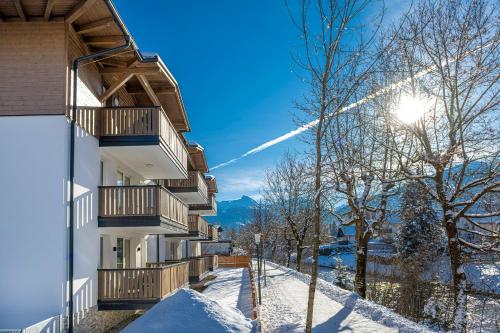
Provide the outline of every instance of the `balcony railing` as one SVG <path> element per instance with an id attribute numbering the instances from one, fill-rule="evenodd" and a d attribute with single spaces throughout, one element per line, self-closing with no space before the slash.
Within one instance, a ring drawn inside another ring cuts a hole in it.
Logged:
<path id="1" fill-rule="evenodd" d="M 212 194 L 211 196 L 210 194 L 206 204 L 193 204 L 189 205 L 190 210 L 194 210 L 195 211 L 199 210 L 206 211 L 211 211 L 214 213 L 218 212 L 217 211 L 217 203 L 214 195 Z"/>
<path id="2" fill-rule="evenodd" d="M 201 235 L 202 236 L 207 237 L 209 232 L 208 223 L 201 217 L 197 215 L 189 215 L 188 217 L 189 225 L 188 225 L 190 234 L 191 233 L 197 233 Z"/>
<path id="3" fill-rule="evenodd" d="M 172 152 L 177 158 L 183 167 L 187 169 L 187 160 L 188 152 L 181 139 L 165 113 L 161 107 L 79 107 L 77 114 L 77 120 L 78 124 L 92 134 L 98 137 L 120 137 L 159 136 L 161 140 Z"/>
<path id="4" fill-rule="evenodd" d="M 218 239 L 219 232 L 218 231 L 218 227 L 210 225 L 209 228 L 209 238 L 214 241 L 217 241 Z"/>
<path id="5" fill-rule="evenodd" d="M 218 255 L 208 255 L 209 261 L 209 270 L 212 271 L 218 268 Z"/>
<path id="6" fill-rule="evenodd" d="M 99 301 L 147 300 L 159 300 L 174 291 L 184 286 L 188 283 L 189 273 L 189 265 L 186 261 L 172 264 L 159 267 L 149 268 L 113 269 L 98 269 L 98 297 Z"/>
<path id="7" fill-rule="evenodd" d="M 208 272 L 210 264 L 210 258 L 208 257 L 196 257 L 194 258 L 190 258 L 189 261 L 189 277 L 190 281 L 198 282 L 204 278 Z"/>
<path id="8" fill-rule="evenodd" d="M 166 189 L 158 185 L 147 186 L 103 186 L 99 188 L 99 217 L 109 217 L 107 218 L 122 217 L 157 216 L 165 218 L 188 227 L 188 207 Z"/>
<path id="9" fill-rule="evenodd" d="M 169 179 L 164 181 L 166 187 L 172 188 L 172 191 L 176 190 L 189 189 L 196 189 L 203 197 L 208 199 L 208 189 L 207 184 L 205 178 L 201 172 L 197 171 L 188 171 L 188 179 Z"/>

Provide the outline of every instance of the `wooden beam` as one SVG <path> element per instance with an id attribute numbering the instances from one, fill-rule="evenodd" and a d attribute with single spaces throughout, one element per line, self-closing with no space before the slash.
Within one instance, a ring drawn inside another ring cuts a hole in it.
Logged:
<path id="1" fill-rule="evenodd" d="M 147 67 L 148 68 L 104 68 L 101 72 L 101 74 L 132 74 L 136 75 L 141 74 L 147 74 L 151 75 L 154 74 L 158 74 L 160 73 L 159 69 Z"/>
<path id="2" fill-rule="evenodd" d="M 50 17 L 53 7 L 55 4 L 57 0 L 48 0 L 45 10 L 44 15 L 44 20 L 47 21 L 51 18 Z"/>
<path id="3" fill-rule="evenodd" d="M 161 106 L 161 104 L 155 92 L 150 85 L 148 80 L 145 75 L 137 75 L 137 77 L 140 83 L 146 92 L 148 96 L 152 102 L 155 106 Z"/>
<path id="4" fill-rule="evenodd" d="M 65 19 L 67 23 L 72 23 L 75 21 L 89 9 L 96 1 L 97 0 L 82 0 L 66 15 Z"/>
<path id="5" fill-rule="evenodd" d="M 5 22 L 5 19 L 2 13 L 0 11 L 0 22 Z"/>
<path id="6" fill-rule="evenodd" d="M 111 26 L 111 25 L 114 21 L 115 20 L 111 17 L 107 18 L 102 19 L 79 26 L 76 30 L 77 34 L 83 34 L 103 29 Z"/>
<path id="7" fill-rule="evenodd" d="M 124 74 L 118 78 L 118 80 L 109 87 L 104 94 L 99 97 L 100 102 L 102 103 L 106 101 L 109 98 L 119 89 L 133 76 L 133 74 L 127 73 L 128 74 Z"/>
<path id="8" fill-rule="evenodd" d="M 124 38 L 123 35 L 119 35 L 115 36 L 103 36 L 85 37 L 83 38 L 83 42 L 89 45 L 113 45 L 124 42 Z"/>
<path id="9" fill-rule="evenodd" d="M 26 17 L 20 0 L 14 0 L 14 4 L 19 15 L 22 21 L 26 21 Z"/>
<path id="10" fill-rule="evenodd" d="M 157 95 L 164 94 L 175 94 L 176 90 L 174 87 L 161 87 L 163 88 L 158 88 L 155 90 L 155 94 Z M 147 93 L 141 87 L 135 86 L 137 87 L 129 87 L 127 88 L 127 92 L 130 94 L 142 94 Z"/>

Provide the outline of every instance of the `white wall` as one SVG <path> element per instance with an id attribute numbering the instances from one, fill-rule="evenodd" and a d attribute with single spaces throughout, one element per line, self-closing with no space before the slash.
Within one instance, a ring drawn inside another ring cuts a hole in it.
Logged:
<path id="1" fill-rule="evenodd" d="M 66 116 L 17 116 L 15 117 L 0 117 L 0 173 L 1 180 L 0 203 L 0 265 L 2 273 L 0 277 L 0 328 L 17 328 L 26 327 L 52 316 L 62 313 L 65 305 L 64 294 L 67 279 L 66 260 L 67 229 L 66 225 L 68 157 L 69 130 Z"/>
<path id="2" fill-rule="evenodd" d="M 0 327 L 22 328 L 45 319 L 65 312 L 66 305 L 65 292 L 67 284 L 67 226 L 69 158 L 69 122 L 65 116 L 22 116 L 18 117 L 0 117 L 0 142 L 9 142 L 0 146 L 0 170 L 2 189 L 0 193 L 0 266 L 2 270 L 0 277 Z M 99 262 L 99 242 L 97 218 L 97 189 L 99 178 L 99 158 L 98 140 L 78 128 L 75 143 L 75 209 L 74 232 L 74 311 L 79 312 L 97 304 L 97 269 Z"/>

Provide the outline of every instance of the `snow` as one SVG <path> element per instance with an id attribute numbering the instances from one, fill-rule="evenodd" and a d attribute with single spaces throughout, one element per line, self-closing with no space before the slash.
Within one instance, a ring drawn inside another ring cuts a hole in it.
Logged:
<path id="1" fill-rule="evenodd" d="M 337 262 L 337 258 L 343 259 L 342 260 L 344 265 L 348 267 L 350 269 L 355 269 L 356 265 L 356 255 L 353 253 L 342 253 L 340 254 L 328 256 L 318 256 L 318 265 L 324 267 L 329 267 L 333 268 L 335 267 Z M 308 263 L 312 263 L 312 257 L 308 257 L 307 260 Z"/>
<path id="2" fill-rule="evenodd" d="M 387 332 L 430 332 L 428 328 L 412 322 L 396 314 L 384 307 L 362 299 L 358 295 L 335 286 L 321 279 L 318 280 L 315 299 L 315 305 L 313 319 L 313 332 L 378 332 L 382 333 Z M 266 262 L 267 270 L 267 285 L 262 284 L 262 304 L 260 310 L 262 327 L 264 331 L 277 333 L 286 332 L 303 332 L 305 328 L 305 322 L 308 292 L 309 276 L 275 264 Z"/>
<path id="3" fill-rule="evenodd" d="M 196 291 L 188 289 L 180 289 L 174 294 L 166 298 L 157 304 L 136 320 L 130 324 L 120 332 L 127 333 L 148 333 L 159 332 L 172 333 L 182 332 L 199 333 L 212 333 L 227 332 L 235 333 L 252 332 L 253 326 L 251 320 L 247 319 L 240 311 L 229 306 L 220 303 Z"/>
<path id="4" fill-rule="evenodd" d="M 203 292 L 204 295 L 214 300 L 223 305 L 238 309 L 242 312 L 245 317 L 251 319 L 253 310 L 252 301 L 252 291 L 248 269 L 238 268 L 220 268 L 212 273 L 218 277 L 206 284 L 208 286 Z"/>

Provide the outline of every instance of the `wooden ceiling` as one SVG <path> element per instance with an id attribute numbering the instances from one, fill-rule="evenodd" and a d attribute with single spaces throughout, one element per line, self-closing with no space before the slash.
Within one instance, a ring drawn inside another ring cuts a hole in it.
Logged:
<path id="1" fill-rule="evenodd" d="M 203 173 L 208 172 L 208 166 L 204 152 L 204 150 L 201 146 L 190 144 L 192 145 L 187 145 L 187 148 L 189 155 L 190 162 L 193 169 L 193 170 L 197 170 L 203 172 Z"/>
<path id="2" fill-rule="evenodd" d="M 83 45 L 85 53 L 90 54 L 100 50 L 116 47 L 125 43 L 124 35 L 112 12 L 104 0 L 0 0 L 0 24 L 15 22 L 35 22 L 39 21 L 64 22 L 69 23 L 69 28 L 78 38 Z M 156 62 L 141 62 L 140 52 L 133 41 L 131 46 L 126 50 L 98 61 L 99 69 L 107 86 L 106 93 L 100 97 L 102 102 L 112 96 L 114 92 L 123 87 L 131 94 L 138 105 L 154 105 L 163 107 L 174 127 L 179 131 L 189 131 L 190 128 L 178 84 L 159 57 Z"/>

